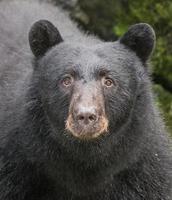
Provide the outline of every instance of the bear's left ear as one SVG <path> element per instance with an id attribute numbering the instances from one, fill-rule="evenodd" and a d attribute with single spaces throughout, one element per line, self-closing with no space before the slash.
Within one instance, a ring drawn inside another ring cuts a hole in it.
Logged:
<path id="1" fill-rule="evenodd" d="M 31 28 L 29 34 L 29 41 L 30 47 L 33 53 L 36 57 L 40 57 L 44 55 L 47 51 L 50 48 L 59 43 L 63 41 L 63 40 L 59 32 L 55 26 L 50 22 L 46 20 L 40 20 L 36 22 L 35 22 Z"/>
<path id="2" fill-rule="evenodd" d="M 145 23 L 138 23 L 140 24 L 136 24 L 130 27 L 128 31 L 120 38 L 120 42 L 128 47 L 136 53 L 138 57 L 140 57 L 143 62 L 146 62 L 150 55 L 153 50 L 155 41 L 155 33 L 152 27 L 149 25 Z"/>

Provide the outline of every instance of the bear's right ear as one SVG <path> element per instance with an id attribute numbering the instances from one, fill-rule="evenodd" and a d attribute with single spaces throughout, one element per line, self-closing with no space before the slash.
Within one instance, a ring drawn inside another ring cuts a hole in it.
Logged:
<path id="1" fill-rule="evenodd" d="M 31 28 L 30 32 L 29 33 L 29 39 L 30 47 L 33 53 L 36 57 L 40 57 L 44 55 L 47 51 L 50 48 L 57 44 L 58 44 L 63 41 L 63 40 L 59 32 L 55 26 L 50 22 L 46 20 L 40 20 L 36 22 L 35 22 Z"/>

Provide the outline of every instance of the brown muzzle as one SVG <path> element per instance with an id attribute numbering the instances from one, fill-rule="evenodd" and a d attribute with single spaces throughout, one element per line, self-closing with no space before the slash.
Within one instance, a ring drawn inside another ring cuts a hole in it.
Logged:
<path id="1" fill-rule="evenodd" d="M 66 122 L 66 129 L 74 136 L 81 139 L 87 139 L 85 140 L 96 138 L 107 131 L 108 127 L 108 121 L 106 117 L 105 112 L 104 100 L 101 89 L 97 82 L 94 83 L 78 85 L 74 90 L 74 93 L 71 101 L 68 118 Z"/>

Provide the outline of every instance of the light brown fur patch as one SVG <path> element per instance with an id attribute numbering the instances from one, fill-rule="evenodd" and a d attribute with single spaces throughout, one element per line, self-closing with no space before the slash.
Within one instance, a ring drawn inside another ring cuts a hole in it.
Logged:
<path id="1" fill-rule="evenodd" d="M 66 130 L 67 130 L 74 136 L 78 138 L 87 140 L 97 138 L 102 134 L 107 132 L 108 130 L 108 124 L 109 124 L 107 119 L 106 117 L 102 117 L 100 118 L 96 127 L 93 127 L 92 131 L 91 130 L 92 133 L 87 132 L 87 130 L 82 130 L 77 132 L 77 127 L 75 127 L 75 124 L 72 118 L 72 114 L 71 116 L 70 114 L 66 122 Z M 93 132 L 93 131 L 95 128 L 95 132 Z"/>

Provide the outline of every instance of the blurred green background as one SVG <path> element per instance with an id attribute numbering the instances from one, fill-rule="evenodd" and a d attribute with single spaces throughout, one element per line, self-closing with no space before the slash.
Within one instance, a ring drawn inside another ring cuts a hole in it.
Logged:
<path id="1" fill-rule="evenodd" d="M 154 83 L 154 87 L 155 99 L 157 105 L 159 106 L 169 131 L 172 136 L 172 1 L 170 0 L 143 0 L 145 1 L 131 0 L 78 0 L 76 4 L 70 9 L 72 18 L 78 22 L 82 28 L 86 30 L 91 33 L 95 33 L 97 35 L 101 38 L 108 41 L 113 41 L 120 37 L 123 33 L 127 31 L 128 27 L 133 24 L 142 22 L 149 23 L 154 29 L 156 33 L 157 40 L 156 41 L 156 47 L 151 60 L 152 72 L 152 78 Z"/>

